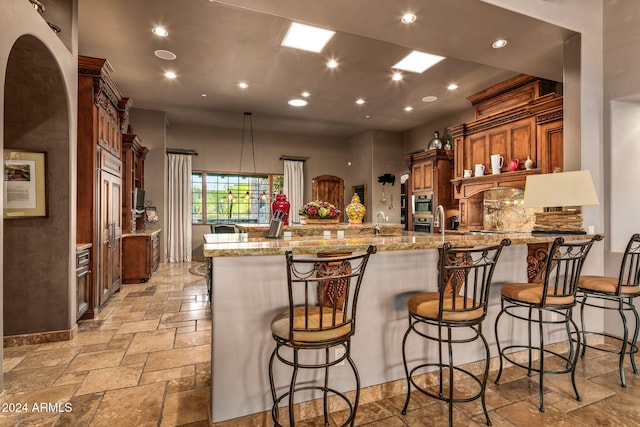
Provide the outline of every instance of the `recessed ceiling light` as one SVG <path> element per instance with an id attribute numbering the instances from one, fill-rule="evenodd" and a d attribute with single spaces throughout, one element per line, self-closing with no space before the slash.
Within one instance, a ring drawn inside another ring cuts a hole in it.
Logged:
<path id="1" fill-rule="evenodd" d="M 365 115 L 364 118 L 366 119 L 370 119 L 371 117 L 371 115 Z"/>
<path id="2" fill-rule="evenodd" d="M 202 97 L 207 97 L 207 94 L 206 93 L 202 93 L 201 96 Z"/>
<path id="3" fill-rule="evenodd" d="M 392 80 L 395 81 L 399 81 L 403 79 L 403 74 L 400 72 L 399 71 L 395 71 L 392 76 Z"/>
<path id="4" fill-rule="evenodd" d="M 429 103 L 431 103 L 437 101 L 438 98 L 435 96 L 426 96 L 422 98 L 422 102 Z"/>
<path id="5" fill-rule="evenodd" d="M 244 82 L 240 82 L 236 85 L 240 88 L 243 89 L 247 89 L 249 87 L 248 83 Z"/>
<path id="6" fill-rule="evenodd" d="M 160 26 L 159 26 L 152 28 L 152 32 L 156 35 L 161 37 L 165 37 L 168 36 L 168 31 L 164 28 Z"/>
<path id="7" fill-rule="evenodd" d="M 335 35 L 334 31 L 324 29 L 294 22 L 292 22 L 281 44 L 283 46 L 319 53 L 330 39 Z"/>
<path id="8" fill-rule="evenodd" d="M 492 43 L 492 47 L 497 49 L 505 47 L 507 44 L 508 43 L 506 39 L 498 39 Z"/>
<path id="9" fill-rule="evenodd" d="M 327 65 L 328 68 L 337 68 L 339 64 L 338 63 L 335 59 L 332 59 L 328 61 L 326 65 Z"/>
<path id="10" fill-rule="evenodd" d="M 296 98 L 294 99 L 290 99 L 288 102 L 289 105 L 295 107 L 303 107 L 307 105 L 308 103 L 309 102 L 303 99 Z"/>
<path id="11" fill-rule="evenodd" d="M 361 98 L 359 98 L 354 102 L 359 105 L 365 104 L 365 100 Z"/>
<path id="12" fill-rule="evenodd" d="M 165 77 L 171 79 L 175 79 L 177 76 L 175 72 L 171 71 L 168 71 L 164 73 L 164 75 Z"/>
<path id="13" fill-rule="evenodd" d="M 409 112 L 413 110 L 413 107 L 409 106 L 405 106 L 407 107 L 404 107 L 404 111 Z"/>
<path id="14" fill-rule="evenodd" d="M 452 83 L 447 86 L 448 91 L 449 90 L 454 90 L 458 89 L 459 86 L 457 84 L 453 83 Z"/>
<path id="15" fill-rule="evenodd" d="M 405 24 L 409 24 L 415 22 L 416 20 L 416 15 L 412 13 L 407 13 L 403 15 L 401 19 L 401 22 Z"/>
<path id="16" fill-rule="evenodd" d="M 303 91 L 301 94 L 301 96 L 306 97 L 310 97 L 311 93 L 310 95 L 310 92 L 306 91 Z"/>
<path id="17" fill-rule="evenodd" d="M 392 67 L 392 68 L 417 73 L 422 73 L 426 70 L 444 59 L 444 57 L 418 51 L 412 51 L 412 52 Z"/>
<path id="18" fill-rule="evenodd" d="M 154 55 L 161 59 L 168 60 L 175 60 L 177 56 L 174 53 L 167 50 L 155 50 Z"/>

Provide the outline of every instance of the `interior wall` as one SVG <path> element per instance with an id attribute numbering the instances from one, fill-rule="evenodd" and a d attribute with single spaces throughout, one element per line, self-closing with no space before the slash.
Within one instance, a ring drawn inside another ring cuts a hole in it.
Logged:
<path id="1" fill-rule="evenodd" d="M 44 45 L 34 37 L 24 35 L 16 43 L 8 60 L 4 98 L 5 108 L 5 121 L 4 148 L 29 151 L 46 152 L 46 169 L 45 174 L 48 218 L 4 219 L 4 268 L 5 298 L 12 304 L 5 304 L 4 319 L 4 335 L 13 335 L 71 329 L 68 314 L 71 309 L 69 293 L 76 289 L 71 287 L 69 243 L 70 206 L 69 197 L 70 178 L 69 169 L 69 112 L 61 74 L 53 57 Z"/>
<path id="2" fill-rule="evenodd" d="M 373 131 L 368 131 L 350 138 L 348 144 L 349 153 L 348 162 L 350 162 L 349 179 L 345 181 L 345 196 L 349 201 L 353 195 L 353 186 L 365 185 L 365 201 L 361 201 L 364 205 L 366 209 L 364 222 L 371 222 L 374 215 L 372 199 L 375 197 L 374 186 L 372 181 L 373 169 Z"/>
<path id="3" fill-rule="evenodd" d="M 393 132 L 374 131 L 373 136 L 372 167 L 371 185 L 372 189 L 371 194 L 372 208 L 371 215 L 367 217 L 372 222 L 377 222 L 377 212 L 383 212 L 387 222 L 399 224 L 401 219 L 400 200 L 401 189 L 400 182 L 400 176 L 404 173 L 408 173 L 408 166 L 403 159 L 404 150 L 403 145 L 403 133 Z M 395 176 L 396 180 L 394 186 L 388 183 L 383 186 L 377 179 L 377 177 L 386 174 L 391 174 Z M 385 202 L 383 202 L 382 191 L 384 195 Z"/>
<path id="4" fill-rule="evenodd" d="M 268 132 L 254 132 L 255 168 L 256 173 L 277 174 L 284 174 L 282 155 L 306 158 L 304 169 L 304 200 L 311 200 L 311 181 L 313 177 L 321 175 L 335 175 L 344 179 L 346 188 L 350 189 L 349 178 L 350 170 L 347 164 L 349 160 L 349 151 L 345 140 L 338 138 Z M 242 162 L 242 171 L 240 171 L 240 156 L 242 141 L 242 129 L 230 129 L 181 124 L 167 126 L 167 148 L 194 149 L 199 153 L 193 159 L 192 169 L 226 173 L 253 173 L 253 161 L 251 153 L 250 139 L 246 129 Z M 197 258 L 202 256 L 202 234 L 209 232 L 209 225 L 194 225 L 192 231 L 192 240 L 193 256 Z M 255 128 L 260 117 L 255 116 L 253 120 Z M 243 118 L 241 115 L 238 119 L 241 127 Z M 292 206 L 292 210 L 300 207 Z"/>
<path id="5" fill-rule="evenodd" d="M 55 287 L 55 298 L 62 294 L 67 296 L 59 299 L 66 312 L 53 309 L 55 315 L 47 319 L 45 314 L 38 314 L 38 325 L 27 328 L 51 331 L 61 328 L 68 329 L 75 323 L 75 222 L 76 149 L 77 103 L 77 24 L 76 20 L 77 0 L 71 0 L 65 3 L 72 17 L 71 46 L 65 45 L 48 26 L 28 2 L 12 2 L 0 15 L 0 26 L 2 33 L 0 40 L 0 116 L 4 121 L 0 129 L 0 143 L 5 148 L 22 137 L 25 147 L 49 152 L 49 219 L 19 220 L 24 223 L 23 229 L 29 240 L 29 249 L 37 256 L 22 256 L 30 261 L 23 267 L 31 279 L 43 277 L 45 286 L 39 281 L 23 287 L 21 299 L 33 297 L 39 305 L 43 297 L 48 297 L 48 283 Z M 21 47 L 15 43 L 19 40 L 36 40 L 23 52 L 31 61 L 30 66 L 19 70 L 22 79 L 39 78 L 39 90 L 20 92 L 18 105 L 14 102 L 15 97 L 7 92 L 15 79 L 10 74 L 9 56 L 15 54 L 14 47 Z M 13 306 L 13 297 L 5 293 L 6 273 L 14 265 L 8 265 L 5 256 L 8 251 L 22 251 L 22 238 L 7 247 L 5 242 L 0 250 L 3 260 L 0 270 L 0 294 L 4 303 L 0 311 L 0 328 L 4 335 L 11 333 L 4 320 L 14 315 L 7 312 L 9 300 Z M 44 117 L 18 118 L 19 124 L 15 126 L 10 123 L 8 116 L 22 114 L 27 115 L 35 113 Z M 0 237 L 7 242 L 6 227 L 22 227 L 8 224 L 14 220 L 4 220 L 0 228 Z M 49 242 L 48 232 L 53 237 L 59 237 L 57 242 Z M 21 111 L 17 108 L 23 104 L 28 109 Z M 27 129 L 23 132 L 15 130 L 22 126 Z M 0 187 L 3 191 L 4 182 L 0 180 Z M 55 275 L 47 277 L 52 269 Z M 30 104 L 44 104 L 39 107 Z M 50 299 L 46 305 L 51 305 Z"/>
<path id="6" fill-rule="evenodd" d="M 442 117 L 435 120 L 431 120 L 409 131 L 405 132 L 404 143 L 404 153 L 410 153 L 426 149 L 430 140 L 434 137 L 434 132 L 438 131 L 443 142 L 449 137 L 453 146 L 453 138 L 448 134 L 447 129 L 452 126 L 458 125 L 473 120 L 473 109 L 470 102 L 466 111 Z"/>
<path id="7" fill-rule="evenodd" d="M 132 108 L 129 115 L 133 132 L 138 135 L 142 143 L 149 151 L 145 159 L 144 182 L 146 203 L 156 207 L 159 219 L 158 223 L 145 225 L 147 230 L 161 229 L 160 248 L 160 262 L 166 262 L 166 244 L 168 219 L 166 213 L 168 209 L 166 201 L 166 189 L 168 180 L 167 176 L 166 149 L 166 113 L 162 111 Z"/>

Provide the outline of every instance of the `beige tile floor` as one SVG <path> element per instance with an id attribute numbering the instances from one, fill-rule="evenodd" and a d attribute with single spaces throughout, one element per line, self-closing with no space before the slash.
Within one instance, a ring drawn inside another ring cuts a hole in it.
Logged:
<path id="1" fill-rule="evenodd" d="M 188 273 L 190 264 L 162 264 L 147 284 L 124 285 L 121 292 L 113 296 L 95 320 L 81 322 L 77 336 L 72 341 L 4 348 L 5 411 L 13 403 L 14 412 L 0 412 L 0 426 L 209 426 L 211 317 L 207 307 L 204 278 Z M 545 413 L 538 412 L 537 377 L 528 378 L 521 368 L 507 368 L 500 385 L 492 384 L 496 372 L 492 372 L 487 392 L 487 401 L 493 426 L 640 426 L 640 376 L 633 375 L 627 365 L 627 389 L 620 387 L 615 356 L 589 350 L 586 359 L 580 361 L 576 375 L 583 402 L 576 402 L 567 375 L 545 377 Z M 407 415 L 400 415 L 405 396 L 402 392 L 385 399 L 365 401 L 360 405 L 356 424 L 368 426 L 435 426 L 447 424 L 447 406 L 414 391 Z M 454 425 L 485 425 L 480 404 L 476 402 L 455 405 Z M 253 416 L 221 423 L 220 427 L 248 427 L 273 425 L 267 416 Z M 35 411 L 33 403 L 62 403 L 59 413 L 51 408 Z M 315 418 L 297 424 L 304 426 L 322 425 L 322 420 Z M 28 403 L 27 412 L 16 412 L 16 403 Z M 339 419 L 343 414 L 337 411 L 332 418 Z"/>

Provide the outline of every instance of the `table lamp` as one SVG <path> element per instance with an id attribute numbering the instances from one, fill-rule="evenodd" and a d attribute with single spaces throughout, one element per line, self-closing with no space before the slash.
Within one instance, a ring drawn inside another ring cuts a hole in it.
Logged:
<path id="1" fill-rule="evenodd" d="M 561 172 L 545 174 L 529 175 L 526 180 L 523 207 L 532 208 L 544 208 L 544 212 L 535 212 L 535 224 L 533 228 L 533 234 L 586 234 L 582 227 L 583 221 L 580 207 L 600 205 L 594 186 L 590 171 L 586 170 L 581 171 Z"/>

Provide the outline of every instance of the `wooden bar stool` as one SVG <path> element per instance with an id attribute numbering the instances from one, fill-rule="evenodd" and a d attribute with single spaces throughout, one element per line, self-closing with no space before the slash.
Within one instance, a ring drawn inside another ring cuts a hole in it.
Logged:
<path id="1" fill-rule="evenodd" d="M 276 343 L 269 362 L 269 377 L 273 401 L 272 416 L 275 426 L 281 426 L 279 419 L 279 406 L 284 399 L 288 399 L 289 426 L 294 426 L 294 393 L 306 390 L 322 392 L 324 424 L 329 426 L 329 394 L 339 396 L 349 407 L 349 415 L 343 426 L 354 424 L 360 394 L 360 378 L 355 364 L 351 357 L 351 337 L 355 334 L 356 320 L 356 309 L 359 292 L 369 257 L 377 249 L 370 245 L 366 252 L 339 256 L 327 254 L 315 256 L 295 256 L 288 250 L 286 256 L 289 307 L 274 317 L 271 323 L 272 335 Z M 352 369 L 356 384 L 353 402 L 343 393 L 329 385 L 329 369 L 346 361 Z M 278 394 L 274 380 L 274 363 L 276 359 L 293 369 L 289 386 Z M 299 369 L 324 370 L 322 384 L 310 383 L 296 384 Z M 331 360 L 331 349 L 341 349 L 344 355 Z"/>
<path id="2" fill-rule="evenodd" d="M 542 276 L 543 283 L 515 283 L 506 285 L 501 288 L 501 310 L 496 319 L 495 332 L 500 359 L 499 371 L 495 383 L 498 384 L 502 371 L 504 359 L 517 366 L 527 369 L 529 377 L 532 372 L 539 372 L 539 393 L 540 411 L 544 412 L 543 390 L 545 373 L 560 374 L 569 372 L 577 400 L 581 401 L 575 382 L 575 370 L 580 343 L 579 330 L 572 318 L 572 310 L 576 303 L 575 297 L 581 270 L 584 262 L 594 241 L 602 240 L 602 236 L 596 235 L 589 241 L 565 242 L 562 237 L 557 237 L 550 248 Z M 499 321 L 504 314 L 527 322 L 528 332 L 526 345 L 518 343 L 501 348 L 499 337 Z M 544 347 L 544 325 L 563 325 L 567 332 L 568 356 Z M 563 359 L 564 367 L 560 369 L 546 369 L 544 363 L 546 353 Z M 512 352 L 526 350 L 528 356 L 526 364 L 516 361 Z M 539 340 L 537 344 L 532 344 L 532 327 L 533 323 L 538 324 Z M 573 326 L 577 339 L 577 345 L 574 350 L 570 327 Z M 533 350 L 538 350 L 539 360 L 537 367 L 533 365 Z M 537 311 L 537 317 L 533 316 Z"/>
<path id="3" fill-rule="evenodd" d="M 634 356 L 638 352 L 637 342 L 640 323 L 640 319 L 633 300 L 640 295 L 640 234 L 635 234 L 629 239 L 621 264 L 618 278 L 610 277 L 585 275 L 580 278 L 577 295 L 580 301 L 580 310 L 582 329 L 582 351 L 581 355 L 583 358 L 587 347 L 612 353 L 619 354 L 619 371 L 622 387 L 626 387 L 626 383 L 624 371 L 624 362 L 625 354 L 629 355 L 634 374 L 638 372 Z M 606 310 L 618 310 L 623 326 L 623 334 L 622 338 L 603 332 L 590 332 L 585 330 L 584 306 L 594 307 Z M 609 349 L 587 344 L 587 334 L 598 335 L 620 341 L 620 349 Z M 629 334 L 625 311 L 630 311 L 635 316 L 635 327 L 631 342 L 628 341 Z M 591 302 L 587 300 L 596 300 Z"/>
<path id="4" fill-rule="evenodd" d="M 436 399 L 448 402 L 449 412 L 449 426 L 453 424 L 453 403 L 470 401 L 480 398 L 488 425 L 491 425 L 485 402 L 485 391 L 488 375 L 490 354 L 488 344 L 482 333 L 482 321 L 486 318 L 488 300 L 493 272 L 503 247 L 511 244 L 510 240 L 504 238 L 499 245 L 489 247 L 466 249 L 453 249 L 448 242 L 443 245 L 439 263 L 438 292 L 421 293 L 410 298 L 408 302 L 409 326 L 403 338 L 403 361 L 407 382 L 407 395 L 402 414 L 406 414 L 410 398 L 412 385 L 421 392 Z M 485 369 L 482 378 L 465 369 L 455 366 L 453 360 L 453 344 L 465 344 L 481 338 L 485 349 Z M 406 351 L 407 341 L 412 331 L 418 336 L 438 343 L 438 362 L 421 363 L 409 370 Z M 471 395 L 453 397 L 461 391 L 454 391 L 454 371 L 466 378 L 472 378 L 478 386 L 477 392 Z M 437 389 L 428 389 L 418 385 L 414 377 L 434 367 L 439 371 L 439 385 Z M 443 362 L 443 346 L 446 342 L 448 359 Z M 445 371 L 448 371 L 448 384 L 445 388 Z M 453 332 L 466 328 L 467 333 L 461 332 Z"/>

